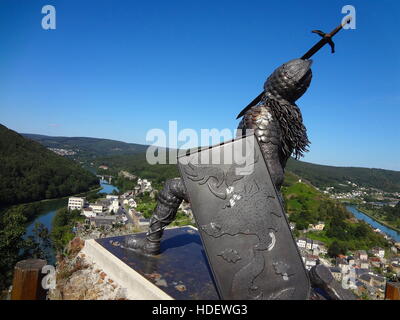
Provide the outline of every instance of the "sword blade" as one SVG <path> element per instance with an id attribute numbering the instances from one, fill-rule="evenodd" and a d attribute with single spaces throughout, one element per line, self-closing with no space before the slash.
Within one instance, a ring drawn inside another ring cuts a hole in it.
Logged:
<path id="1" fill-rule="evenodd" d="M 244 108 L 239 114 L 236 119 L 238 119 L 243 116 L 246 111 L 248 110 L 253 106 L 259 103 L 261 100 L 264 94 L 264 91 L 263 91 Z"/>
<path id="2" fill-rule="evenodd" d="M 325 45 L 328 43 L 328 39 L 327 38 L 323 38 L 309 50 L 300 58 L 304 60 L 307 59 L 308 59 L 311 57 L 317 52 Z"/>

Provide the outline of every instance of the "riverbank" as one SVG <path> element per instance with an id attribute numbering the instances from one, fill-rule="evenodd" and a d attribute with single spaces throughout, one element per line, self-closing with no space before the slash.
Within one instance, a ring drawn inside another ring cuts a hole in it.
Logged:
<path id="1" fill-rule="evenodd" d="M 13 267 L 18 260 L 29 258 L 31 254 L 30 240 L 27 242 L 28 237 L 34 235 L 33 232 L 36 222 L 43 225 L 51 232 L 53 219 L 58 209 L 67 207 L 68 198 L 72 196 L 89 196 L 104 191 L 107 187 L 107 190 L 114 186 L 109 185 L 105 186 L 101 182 L 100 185 L 95 186 L 83 192 L 58 198 L 46 199 L 20 204 L 16 204 L 2 207 L 0 217 L 0 226 L 3 232 L 3 240 L 0 244 L 0 289 L 8 287 L 11 283 L 13 271 Z M 55 264 L 55 254 L 52 244 L 49 251 L 47 244 L 41 249 L 45 250 L 47 262 L 51 264 Z"/>
<path id="2" fill-rule="evenodd" d="M 117 188 L 114 186 L 103 182 L 105 181 L 100 181 L 100 187 L 93 188 L 88 191 L 81 193 L 61 198 L 53 199 L 46 199 L 45 201 L 37 202 L 29 205 L 32 209 L 32 215 L 26 224 L 24 237 L 25 239 L 32 235 L 35 227 L 36 223 L 42 224 L 51 233 L 52 233 L 54 225 L 53 221 L 58 211 L 63 208 L 67 211 L 68 198 L 73 196 L 78 197 L 90 197 L 95 194 L 102 193 L 108 194 Z M 47 252 L 49 257 L 51 265 L 55 263 L 55 255 L 53 239 L 51 239 L 52 245 L 51 250 Z M 66 233 L 70 233 L 69 235 L 72 240 L 74 234 L 72 231 L 72 225 L 70 230 L 62 230 L 61 237 L 66 236 Z M 72 216 L 67 215 L 66 219 L 70 218 Z"/>
<path id="3" fill-rule="evenodd" d="M 31 207 L 34 212 L 34 214 L 27 216 L 27 220 L 25 224 L 27 228 L 36 220 L 45 213 L 42 212 L 46 210 L 46 206 L 49 206 L 49 210 L 50 209 L 55 206 L 51 204 L 66 202 L 69 197 L 81 197 L 86 196 L 93 193 L 97 193 L 104 188 L 101 184 L 99 187 L 93 188 L 87 191 L 76 194 L 65 196 L 60 198 L 44 199 L 32 202 L 16 204 L 6 207 L 1 208 L 1 211 L 5 212 L 14 208 L 17 208 L 22 206 Z M 40 213 L 35 213 L 40 210 Z"/>
<path id="4" fill-rule="evenodd" d="M 351 206 L 347 205 L 346 208 L 356 219 L 365 221 L 367 223 L 374 229 L 379 229 L 384 234 L 388 237 L 396 242 L 400 242 L 400 233 L 395 230 L 384 225 L 377 221 L 372 217 L 371 217 L 363 212 L 359 211 L 356 206 Z"/>
<path id="5" fill-rule="evenodd" d="M 33 202 L 17 204 L 18 205 L 26 205 L 39 203 L 43 203 L 47 202 L 63 200 L 72 197 L 82 197 L 90 193 L 92 193 L 100 191 L 102 188 L 101 184 L 100 186 L 92 189 L 90 189 L 87 191 L 76 194 L 64 196 L 64 197 L 48 199 L 45 199 Z"/>
<path id="6" fill-rule="evenodd" d="M 26 236 L 28 236 L 31 230 L 36 222 L 43 223 L 51 232 L 51 226 L 52 220 L 56 212 L 56 210 L 67 206 L 67 201 L 69 197 L 86 197 L 92 194 L 103 192 L 102 193 L 110 194 L 116 187 L 112 185 L 106 184 L 101 182 L 99 187 L 97 187 L 85 192 L 63 197 L 62 198 L 48 199 L 43 200 L 25 204 L 23 205 L 31 205 L 32 207 L 36 206 L 40 206 L 39 208 L 35 208 L 36 211 L 40 211 L 40 213 L 29 217 L 26 223 Z M 18 204 L 14 206 L 19 206 Z"/>
<path id="7" fill-rule="evenodd" d="M 393 230 L 399 233 L 400 233 L 400 229 L 390 225 L 384 221 L 381 220 L 376 218 L 367 210 L 363 209 L 358 206 L 356 206 L 356 209 L 366 215 L 372 219 L 388 228 Z"/>

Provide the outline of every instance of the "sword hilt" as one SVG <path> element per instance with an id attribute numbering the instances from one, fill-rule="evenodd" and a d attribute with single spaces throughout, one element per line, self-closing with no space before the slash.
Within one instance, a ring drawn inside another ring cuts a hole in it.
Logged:
<path id="1" fill-rule="evenodd" d="M 323 31 L 319 30 L 313 30 L 312 33 L 316 33 L 323 38 L 301 57 L 301 59 L 308 59 L 312 56 L 318 51 L 326 44 L 329 44 L 331 48 L 331 53 L 335 53 L 335 45 L 332 39 L 334 35 L 336 35 L 344 26 L 352 21 L 351 15 L 349 18 L 329 33 L 324 33 Z"/>

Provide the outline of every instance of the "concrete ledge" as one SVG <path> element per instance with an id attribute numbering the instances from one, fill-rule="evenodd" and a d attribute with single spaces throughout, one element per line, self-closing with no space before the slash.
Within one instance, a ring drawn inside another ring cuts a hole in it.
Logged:
<path id="1" fill-rule="evenodd" d="M 83 253 L 91 260 L 107 273 L 108 276 L 123 287 L 127 289 L 127 295 L 129 299 L 136 300 L 173 300 L 173 298 L 160 289 L 155 285 L 146 279 L 121 260 L 116 257 L 94 240 L 85 240 L 85 245 L 81 252 Z"/>

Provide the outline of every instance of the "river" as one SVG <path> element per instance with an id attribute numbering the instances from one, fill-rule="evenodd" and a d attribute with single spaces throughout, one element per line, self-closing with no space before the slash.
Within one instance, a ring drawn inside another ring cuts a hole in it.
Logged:
<path id="1" fill-rule="evenodd" d="M 357 209 L 355 206 L 351 205 L 347 205 L 346 207 L 348 211 L 352 213 L 357 219 L 362 220 L 363 220 L 372 226 L 375 230 L 377 228 L 379 229 L 385 234 L 397 242 L 400 242 L 400 233 L 394 230 L 383 225 L 365 214 Z"/>
<path id="2" fill-rule="evenodd" d="M 52 228 L 52 221 L 55 215 L 57 210 L 63 207 L 66 207 L 68 203 L 68 198 L 64 198 L 62 199 L 58 199 L 47 201 L 43 206 L 43 212 L 38 215 L 26 228 L 25 238 L 32 234 L 32 232 L 36 223 L 42 223 L 50 232 Z M 109 194 L 116 190 L 118 191 L 118 188 L 114 186 L 109 184 L 105 181 L 101 181 L 100 184 L 102 189 L 97 192 L 100 193 L 104 193 Z M 54 263 L 55 258 L 54 257 L 54 253 L 50 252 L 51 257 L 49 263 Z"/>

